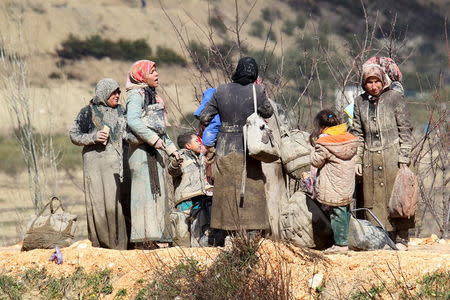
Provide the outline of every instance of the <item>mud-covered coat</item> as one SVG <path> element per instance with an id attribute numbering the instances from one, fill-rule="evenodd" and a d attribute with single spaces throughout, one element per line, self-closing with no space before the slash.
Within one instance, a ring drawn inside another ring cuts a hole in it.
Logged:
<path id="1" fill-rule="evenodd" d="M 238 83 L 229 83 L 218 87 L 213 97 L 200 115 L 200 120 L 207 125 L 217 113 L 221 116 L 222 126 L 218 136 L 216 147 L 216 159 L 214 165 L 215 182 L 212 211 L 211 227 L 226 230 L 235 230 L 266 229 L 270 227 L 268 220 L 267 205 L 264 191 L 265 177 L 262 171 L 261 162 L 246 155 L 247 172 L 245 193 L 243 199 L 240 197 L 244 159 L 244 148 L 242 128 L 249 116 L 254 112 L 252 84 L 242 85 Z M 256 85 L 257 111 L 264 118 L 270 118 L 273 113 L 273 109 L 262 86 Z"/>
<path id="2" fill-rule="evenodd" d="M 365 93 L 355 98 L 354 122 L 353 133 L 361 141 L 356 158 L 356 163 L 362 164 L 363 168 L 364 207 L 371 208 L 388 230 L 399 229 L 413 227 L 414 220 L 394 220 L 389 218 L 387 207 L 397 172 L 399 168 L 399 163 L 409 164 L 412 145 L 412 130 L 406 100 L 402 94 L 393 90 L 388 90 L 381 94 L 378 100 L 373 101 L 369 100 L 369 94 Z"/>
<path id="3" fill-rule="evenodd" d="M 350 204 L 353 199 L 353 194 L 355 186 L 355 173 L 354 175 L 355 163 L 354 158 L 356 154 L 358 143 L 358 138 L 348 133 L 343 134 L 325 136 L 319 138 L 316 142 L 315 147 L 311 154 L 311 164 L 318 169 L 317 181 L 316 186 L 317 200 L 324 204 L 332 206 L 344 206 Z"/>
<path id="4" fill-rule="evenodd" d="M 205 124 L 210 122 L 216 114 L 219 114 L 222 124 L 218 137 L 216 148 L 216 154 L 221 155 L 225 155 L 231 152 L 237 152 L 244 153 L 242 128 L 246 123 L 247 118 L 254 112 L 252 88 L 252 83 L 244 86 L 237 83 L 229 83 L 218 87 L 213 97 L 208 103 L 200 116 L 200 120 Z M 265 118 L 269 118 L 273 113 L 273 109 L 266 95 L 264 88 L 260 85 L 256 85 L 257 105 L 257 110 L 260 115 Z"/>
<path id="5" fill-rule="evenodd" d="M 175 158 L 172 158 L 168 166 L 168 173 L 174 177 L 175 197 L 175 206 L 183 201 L 200 195 L 204 195 L 208 192 L 212 190 L 213 186 L 208 183 L 205 171 L 205 159 L 204 155 L 196 155 L 192 150 L 183 149 L 179 151 L 180 155 L 183 160 L 180 165 L 177 163 Z"/>
<path id="6" fill-rule="evenodd" d="M 121 106 L 113 108 L 106 105 L 104 99 L 96 101 L 92 100 L 90 104 L 81 109 L 69 131 L 70 140 L 76 145 L 82 146 L 84 187 L 87 219 L 88 234 L 93 246 L 114 249 L 127 249 L 127 233 L 123 208 L 129 204 L 123 202 L 128 201 L 127 189 L 123 180 L 123 139 L 126 126 L 126 120 Z M 109 139 L 106 145 L 95 141 L 97 132 L 103 129 L 106 124 L 111 128 Z M 112 86 L 106 92 L 106 99 L 114 89 L 119 87 L 114 81 Z M 97 114 L 104 116 L 100 119 Z"/>
<path id="7" fill-rule="evenodd" d="M 127 100 L 127 124 L 136 137 L 143 143 L 130 145 L 129 154 L 129 163 L 132 181 L 131 186 L 131 200 L 130 204 L 131 216 L 131 242 L 160 241 L 171 241 L 170 237 L 169 214 L 170 209 L 169 196 L 166 177 L 167 160 L 164 151 L 156 150 L 157 168 L 157 175 L 160 186 L 160 195 L 153 195 L 151 188 L 151 181 L 156 179 L 150 176 L 147 147 L 152 147 L 161 137 L 166 145 L 166 153 L 170 155 L 177 149 L 168 136 L 160 136 L 154 131 L 146 126 L 141 118 L 144 108 L 144 96 L 139 89 L 133 89 L 128 91 Z"/>

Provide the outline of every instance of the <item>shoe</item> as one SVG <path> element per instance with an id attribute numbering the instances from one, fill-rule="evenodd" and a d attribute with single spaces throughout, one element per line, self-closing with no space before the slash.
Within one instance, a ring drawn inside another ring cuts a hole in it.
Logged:
<path id="1" fill-rule="evenodd" d="M 397 246 L 398 251 L 406 251 L 408 250 L 408 246 L 403 243 L 396 243 L 396 248 Z"/>
<path id="2" fill-rule="evenodd" d="M 332 247 L 328 248 L 325 250 L 323 251 L 328 252 L 345 252 L 349 250 L 348 246 L 344 246 L 334 245 Z"/>
<path id="3" fill-rule="evenodd" d="M 227 251 L 232 249 L 232 243 L 233 245 L 232 238 L 232 237 L 233 236 L 229 235 L 225 237 L 224 246 L 225 250 Z"/>

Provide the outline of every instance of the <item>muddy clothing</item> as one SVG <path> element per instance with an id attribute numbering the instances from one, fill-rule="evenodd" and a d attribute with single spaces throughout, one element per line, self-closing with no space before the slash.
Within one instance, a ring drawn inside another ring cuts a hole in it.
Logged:
<path id="1" fill-rule="evenodd" d="M 133 89 L 128 91 L 127 108 L 127 119 L 128 125 L 133 133 L 141 142 L 140 144 L 131 144 L 129 150 L 129 163 L 132 181 L 131 188 L 131 221 L 132 225 L 130 242 L 161 241 L 159 242 L 171 241 L 170 236 L 168 219 L 170 211 L 170 207 L 166 175 L 166 154 L 171 155 L 176 149 L 168 135 L 160 136 L 142 122 L 141 116 L 145 108 L 145 94 L 139 89 Z M 166 152 L 155 149 L 153 146 L 160 138 L 163 139 L 166 145 Z"/>
<path id="2" fill-rule="evenodd" d="M 243 199 L 240 197 L 244 159 L 244 149 L 242 128 L 247 118 L 254 112 L 252 84 L 244 85 L 237 83 L 230 83 L 218 87 L 213 98 L 207 105 L 200 116 L 200 120 L 206 124 L 218 113 L 222 122 L 222 126 L 218 136 L 216 147 L 216 158 L 214 166 L 215 185 L 213 199 L 211 227 L 226 230 L 269 229 L 269 225 L 267 213 L 267 205 L 264 192 L 265 177 L 262 171 L 261 162 L 246 156 L 247 169 L 246 188 Z M 257 102 L 258 113 L 264 118 L 272 117 L 273 109 L 262 86 L 256 86 Z"/>
<path id="3" fill-rule="evenodd" d="M 174 177 L 175 197 L 175 206 L 183 201 L 197 196 L 204 195 L 212 191 L 213 186 L 208 183 L 205 170 L 205 159 L 203 155 L 198 155 L 191 150 L 183 149 L 179 151 L 180 156 L 183 160 L 180 165 L 175 158 L 171 158 L 168 167 L 169 174 Z"/>
<path id="4" fill-rule="evenodd" d="M 323 204 L 331 206 L 346 206 L 352 202 L 355 185 L 355 164 L 354 159 L 358 145 L 358 139 L 353 135 L 347 132 L 345 123 L 340 125 L 331 127 L 324 131 L 325 135 L 317 139 L 315 147 L 311 154 L 311 162 L 312 166 L 318 168 L 316 186 L 316 190 L 317 200 Z"/>
<path id="5" fill-rule="evenodd" d="M 268 212 L 271 231 L 270 238 L 275 239 L 275 240 L 280 238 L 279 226 L 279 222 L 281 210 L 284 205 L 287 204 L 289 196 L 286 186 L 286 177 L 280 160 L 270 163 L 262 163 L 262 169 L 266 179 L 265 192 L 268 208 Z M 270 101 L 274 110 L 274 114 L 268 119 L 268 123 L 273 132 L 274 139 L 280 144 L 282 134 L 289 129 L 286 113 L 281 106 L 270 99 Z"/>
<path id="6" fill-rule="evenodd" d="M 126 123 L 122 107 L 114 108 L 104 105 L 104 102 L 97 102 L 93 99 L 90 104 L 81 110 L 69 132 L 70 139 L 75 145 L 83 146 L 83 166 L 85 199 L 87 219 L 88 235 L 94 247 L 100 247 L 114 249 L 127 249 L 127 234 L 124 215 L 122 209 L 122 202 L 127 200 L 126 189 L 123 178 L 123 139 Z M 105 124 L 111 129 L 107 145 L 95 142 L 97 132 L 101 130 Z M 111 93 L 106 93 L 108 98 Z"/>
<path id="7" fill-rule="evenodd" d="M 357 152 L 356 163 L 363 164 L 363 177 L 364 207 L 371 208 L 384 225 L 388 231 L 401 230 L 414 227 L 414 219 L 389 219 L 388 204 L 395 179 L 400 163 L 409 164 L 412 145 L 412 137 L 410 119 L 405 98 L 399 92 L 388 90 L 380 95 L 378 100 L 369 100 L 373 98 L 366 92 L 355 99 L 354 124 L 353 134 L 362 142 Z"/>

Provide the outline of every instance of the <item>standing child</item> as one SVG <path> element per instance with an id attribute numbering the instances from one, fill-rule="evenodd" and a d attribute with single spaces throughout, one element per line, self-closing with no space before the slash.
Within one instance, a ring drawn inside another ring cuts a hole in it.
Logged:
<path id="1" fill-rule="evenodd" d="M 182 232 L 190 231 L 190 242 L 184 241 L 186 245 L 190 244 L 191 247 L 208 246 L 208 232 L 210 220 L 210 212 L 212 197 L 212 186 L 207 182 L 205 170 L 204 155 L 200 153 L 202 152 L 202 145 L 196 134 L 189 132 L 179 135 L 177 141 L 180 150 L 180 159 L 173 158 L 170 162 L 168 169 L 169 174 L 174 177 L 175 195 L 175 206 L 177 211 L 172 215 L 177 224 L 175 231 L 179 234 Z"/>
<path id="2" fill-rule="evenodd" d="M 355 185 L 355 176 L 354 171 L 355 165 L 354 158 L 356 154 L 358 143 L 358 139 L 347 131 L 347 123 L 340 124 L 339 120 L 334 112 L 326 109 L 319 112 L 314 119 L 314 129 L 310 138 L 311 143 L 314 147 L 311 157 L 311 163 L 313 167 L 317 168 L 316 195 L 319 202 L 331 207 L 331 224 L 334 236 L 334 246 L 329 250 L 347 251 L 348 249 L 349 204 L 353 201 L 352 197 Z"/>

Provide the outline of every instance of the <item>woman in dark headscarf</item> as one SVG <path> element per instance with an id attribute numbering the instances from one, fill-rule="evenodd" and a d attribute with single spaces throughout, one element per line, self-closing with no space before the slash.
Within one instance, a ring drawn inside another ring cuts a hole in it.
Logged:
<path id="1" fill-rule="evenodd" d="M 249 230 L 264 230 L 269 229 L 269 225 L 264 188 L 265 178 L 262 171 L 261 162 L 248 156 L 244 157 L 243 126 L 250 115 L 254 112 L 253 97 L 253 85 L 258 76 L 258 67 L 256 61 L 250 57 L 246 57 L 239 60 L 236 70 L 232 77 L 232 83 L 219 86 L 200 116 L 201 122 L 208 124 L 216 114 L 219 114 L 222 124 L 217 140 L 216 149 L 214 192 L 212 210 L 211 227 L 228 231 Z M 257 84 L 256 88 L 257 104 L 257 112 L 264 118 L 269 118 L 273 113 L 273 109 L 267 97 L 263 86 Z M 244 163 L 246 158 L 247 174 L 244 197 L 241 197 L 242 175 Z"/>
<path id="2" fill-rule="evenodd" d="M 121 201 L 128 199 L 122 197 L 124 188 L 123 179 L 123 139 L 126 126 L 124 111 L 118 101 L 120 94 L 119 84 L 114 79 L 106 78 L 98 82 L 95 89 L 95 96 L 88 105 L 81 110 L 69 132 L 71 141 L 76 145 L 83 146 L 83 166 L 88 235 L 93 246 L 114 249 L 127 249 L 127 234 L 124 215 Z"/>
<path id="3" fill-rule="evenodd" d="M 398 169 L 409 165 L 412 146 L 412 135 L 409 115 L 406 100 L 401 93 L 391 88 L 391 80 L 380 66 L 376 64 L 366 64 L 363 66 L 362 87 L 366 91 L 355 99 L 354 120 L 354 129 L 352 133 L 361 141 L 356 158 L 356 171 L 357 175 L 363 176 L 364 207 L 372 209 L 384 225 L 393 240 L 406 244 L 408 237 L 408 229 L 414 226 L 414 218 L 408 219 L 394 219 L 389 217 L 388 205 Z"/>

